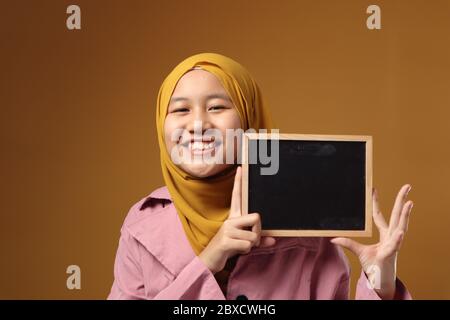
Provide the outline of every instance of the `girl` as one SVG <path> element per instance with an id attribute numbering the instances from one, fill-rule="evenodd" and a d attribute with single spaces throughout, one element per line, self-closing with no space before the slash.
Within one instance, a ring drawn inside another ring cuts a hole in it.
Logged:
<path id="1" fill-rule="evenodd" d="M 241 169 L 234 163 L 226 163 L 224 154 L 231 153 L 237 163 L 237 145 L 227 139 L 226 130 L 272 128 L 272 123 L 258 87 L 246 69 L 234 60 L 219 54 L 203 53 L 189 57 L 174 68 L 161 85 L 157 99 L 156 120 L 162 171 L 166 186 L 156 190 L 132 206 L 123 225 L 114 268 L 114 281 L 108 299 L 349 299 L 350 271 L 349 264 L 340 246 L 346 247 L 359 258 L 362 268 L 356 294 L 357 299 L 409 299 L 410 295 L 396 276 L 397 254 L 406 231 L 413 202 L 405 201 L 411 185 L 404 185 L 399 192 L 388 224 L 379 210 L 376 191 L 373 195 L 373 219 L 380 232 L 380 242 L 366 246 L 345 238 L 338 238 L 260 237 L 261 223 L 259 213 L 241 215 Z M 206 156 L 224 155 L 222 161 L 205 161 Z M 191 161 L 173 161 L 179 155 L 190 156 Z M 220 134 L 210 135 L 211 130 Z"/>

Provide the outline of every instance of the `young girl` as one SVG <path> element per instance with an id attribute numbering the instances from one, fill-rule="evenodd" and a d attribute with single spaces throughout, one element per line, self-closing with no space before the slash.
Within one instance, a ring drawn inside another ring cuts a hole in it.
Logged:
<path id="1" fill-rule="evenodd" d="M 261 223 L 259 213 L 241 215 L 241 169 L 234 163 L 226 163 L 225 156 L 230 151 L 237 163 L 237 145 L 227 139 L 226 130 L 272 128 L 272 123 L 258 87 L 246 69 L 234 60 L 219 54 L 205 53 L 189 57 L 175 67 L 162 84 L 157 98 L 156 121 L 162 172 L 166 186 L 159 188 L 132 206 L 123 225 L 114 268 L 114 281 L 108 299 L 349 299 L 350 271 L 348 260 L 339 245 L 347 248 L 359 257 L 362 267 L 356 294 L 356 299 L 409 299 L 410 295 L 396 276 L 396 261 L 398 252 L 407 228 L 412 202 L 406 200 L 411 185 L 404 185 L 399 192 L 388 224 L 379 210 L 376 192 L 373 193 L 373 219 L 380 232 L 380 242 L 372 245 L 363 245 L 345 238 L 260 237 Z M 223 155 L 223 161 L 202 161 L 207 156 Z M 180 154 L 200 161 L 173 161 Z M 213 130 L 221 135 L 207 134 Z"/>

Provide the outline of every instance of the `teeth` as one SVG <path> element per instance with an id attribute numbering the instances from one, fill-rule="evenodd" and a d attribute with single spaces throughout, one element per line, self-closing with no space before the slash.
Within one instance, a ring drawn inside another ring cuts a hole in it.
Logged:
<path id="1" fill-rule="evenodd" d="M 214 147 L 214 142 L 206 143 L 198 141 L 197 141 L 189 143 L 189 148 L 192 150 L 201 150 L 210 149 Z"/>

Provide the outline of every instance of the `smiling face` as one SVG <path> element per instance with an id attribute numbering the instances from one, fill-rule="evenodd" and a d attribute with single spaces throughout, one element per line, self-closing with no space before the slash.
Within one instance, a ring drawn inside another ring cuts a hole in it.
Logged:
<path id="1" fill-rule="evenodd" d="M 203 178 L 215 175 L 233 165 L 225 163 L 225 156 L 231 152 L 236 158 L 236 143 L 226 143 L 226 129 L 241 129 L 240 119 L 236 109 L 228 94 L 216 76 L 207 71 L 199 69 L 194 69 L 183 75 L 178 82 L 170 100 L 164 126 L 165 144 L 169 154 L 182 154 L 184 160 L 188 158 L 195 161 L 182 161 L 177 165 L 186 172 L 195 177 Z M 221 157 L 221 164 L 204 160 Z M 181 131 L 183 134 L 174 134 Z"/>

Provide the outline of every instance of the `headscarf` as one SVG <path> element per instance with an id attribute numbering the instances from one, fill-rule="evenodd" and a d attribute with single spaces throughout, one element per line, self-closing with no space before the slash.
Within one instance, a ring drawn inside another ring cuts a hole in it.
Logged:
<path id="1" fill-rule="evenodd" d="M 244 131 L 250 128 L 257 130 L 263 128 L 268 129 L 272 128 L 272 122 L 268 111 L 264 104 L 260 89 L 249 73 L 242 65 L 230 58 L 216 53 L 200 53 L 187 58 L 177 65 L 164 80 L 159 90 L 156 109 L 156 123 L 160 153 L 160 158 L 163 177 L 182 224 L 185 233 L 195 253 L 200 254 L 228 217 L 230 208 L 233 185 L 236 167 L 212 178 L 200 178 L 192 176 L 173 163 L 165 144 L 164 123 L 167 113 L 170 98 L 180 78 L 187 72 L 196 67 L 208 71 L 218 78 L 230 97 L 240 117 L 241 127 Z"/>

